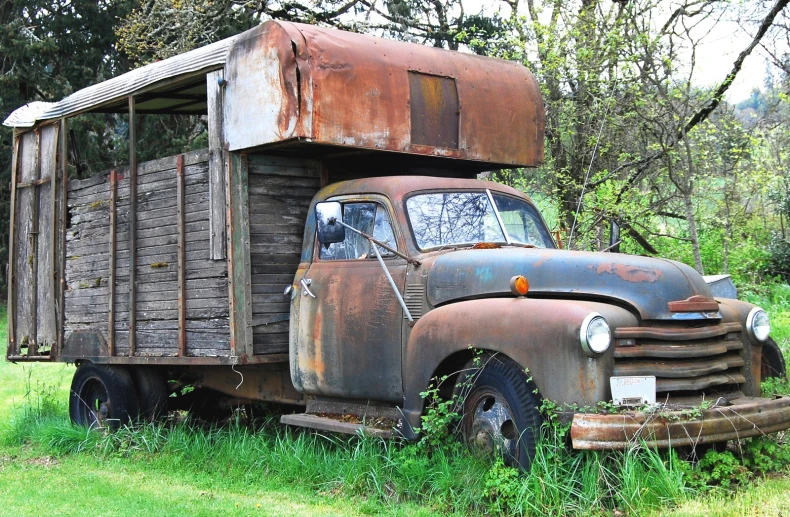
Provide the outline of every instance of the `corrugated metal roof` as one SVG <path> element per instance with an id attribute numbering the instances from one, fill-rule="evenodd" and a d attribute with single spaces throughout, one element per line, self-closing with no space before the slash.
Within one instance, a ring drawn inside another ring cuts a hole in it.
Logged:
<path id="1" fill-rule="evenodd" d="M 54 119 L 90 110 L 101 105 L 116 101 L 157 82 L 184 74 L 220 66 L 225 63 L 228 49 L 236 38 L 236 36 L 154 63 L 142 67 L 106 81 L 84 88 L 57 102 L 52 103 L 42 102 L 32 102 L 19 108 L 10 114 L 3 124 L 7 126 L 21 128 L 34 126 L 38 122 L 50 119 Z"/>

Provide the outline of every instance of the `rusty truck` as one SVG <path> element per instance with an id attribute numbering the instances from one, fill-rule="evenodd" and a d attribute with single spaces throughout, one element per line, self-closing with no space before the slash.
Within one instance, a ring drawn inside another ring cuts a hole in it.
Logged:
<path id="1" fill-rule="evenodd" d="M 69 401 L 70 419 L 86 426 L 119 424 L 181 408 L 217 418 L 238 406 L 264 401 L 301 407 L 304 411 L 282 415 L 282 423 L 316 429 L 417 437 L 426 403 L 421 394 L 439 378 L 438 397 L 461 395 L 461 430 L 468 442 L 503 453 L 510 462 L 526 467 L 534 450 L 542 399 L 568 409 L 573 447 L 583 449 L 622 448 L 636 440 L 660 447 L 715 443 L 790 428 L 790 397 L 760 398 L 762 364 L 777 353 L 765 311 L 735 299 L 715 298 L 700 274 L 684 264 L 656 258 L 559 249 L 534 203 L 523 192 L 477 177 L 482 171 L 539 166 L 543 161 L 544 107 L 536 79 L 522 64 L 313 26 L 270 21 L 237 36 L 143 67 L 76 92 L 56 103 L 28 103 L 4 120 L 14 128 L 8 297 L 8 361 L 66 362 L 76 365 Z M 75 177 L 69 123 L 90 112 L 128 116 L 129 163 L 80 179 Z M 149 113 L 201 116 L 207 128 L 207 148 L 138 163 L 136 120 Z M 603 402 L 617 409 L 606 414 L 585 410 Z"/>

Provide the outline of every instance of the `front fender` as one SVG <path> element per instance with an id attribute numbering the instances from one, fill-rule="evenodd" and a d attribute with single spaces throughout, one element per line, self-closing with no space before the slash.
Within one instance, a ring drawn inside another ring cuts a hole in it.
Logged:
<path id="1" fill-rule="evenodd" d="M 760 397 L 760 393 L 762 350 L 762 344 L 752 342 L 746 329 L 746 321 L 748 313 L 756 306 L 750 303 L 735 299 L 717 298 L 720 311 L 723 317 L 723 321 L 736 321 L 742 324 L 743 327 L 740 338 L 744 346 L 741 355 L 744 359 L 747 366 L 743 370 L 747 382 L 743 385 L 743 393 L 748 396 Z"/>
<path id="2" fill-rule="evenodd" d="M 560 403 L 590 405 L 610 398 L 609 379 L 613 366 L 613 346 L 600 357 L 590 358 L 582 352 L 579 337 L 581 323 L 590 312 L 597 312 L 604 316 L 613 330 L 620 326 L 638 326 L 638 321 L 634 315 L 622 308 L 597 302 L 519 298 L 495 298 L 460 302 L 440 307 L 427 313 L 414 326 L 405 349 L 403 363 L 404 395 L 404 415 L 412 428 L 419 427 L 424 402 L 419 394 L 427 388 L 439 364 L 452 354 L 470 348 L 483 349 L 504 354 L 528 370 L 542 396 Z M 407 437 L 414 434 L 406 430 Z"/>

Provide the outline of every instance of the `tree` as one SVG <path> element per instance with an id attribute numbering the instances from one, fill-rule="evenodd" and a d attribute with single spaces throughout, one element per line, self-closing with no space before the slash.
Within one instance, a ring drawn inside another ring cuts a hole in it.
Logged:
<path id="1" fill-rule="evenodd" d="M 88 85 L 111 77 L 128 70 L 129 62 L 115 50 L 114 28 L 130 11 L 135 2 L 126 0 L 5 0 L 0 3 L 0 114 L 2 121 L 15 109 L 30 101 L 54 101 Z M 13 133 L 10 128 L 0 126 L 0 250 L 0 263 L 7 262 L 8 225 L 10 205 L 9 189 Z M 97 136 L 95 146 L 89 146 L 87 140 L 82 146 L 86 153 L 102 153 L 107 147 L 97 140 L 104 140 L 108 130 L 102 117 L 83 120 L 83 130 L 74 132 L 81 135 L 92 134 Z M 6 283 L 3 270 L 2 289 Z"/>

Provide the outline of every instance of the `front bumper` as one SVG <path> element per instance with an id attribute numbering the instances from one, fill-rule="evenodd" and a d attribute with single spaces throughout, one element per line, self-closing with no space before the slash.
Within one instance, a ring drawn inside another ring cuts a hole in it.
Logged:
<path id="1" fill-rule="evenodd" d="M 576 449 L 598 450 L 609 449 L 623 449 L 642 443 L 649 447 L 662 448 L 697 445 L 765 435 L 790 428 L 790 397 L 779 397 L 772 399 L 752 397 L 743 397 L 730 401 L 731 405 L 698 411 L 692 409 L 682 410 L 664 410 L 658 409 L 654 412 L 630 412 L 607 415 L 578 413 L 574 415 L 571 428 L 572 447 Z"/>

